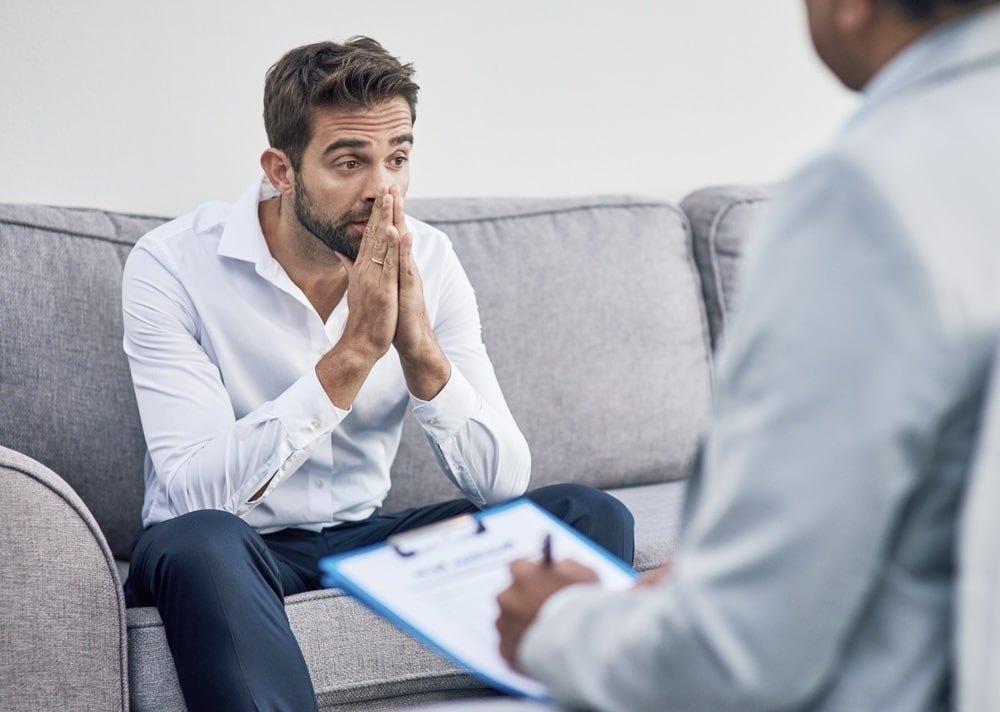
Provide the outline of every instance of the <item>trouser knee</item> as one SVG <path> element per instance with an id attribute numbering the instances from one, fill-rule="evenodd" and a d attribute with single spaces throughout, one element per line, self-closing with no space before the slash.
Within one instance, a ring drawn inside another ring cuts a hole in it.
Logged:
<path id="1" fill-rule="evenodd" d="M 129 605 L 157 606 L 187 706 L 191 710 L 316 710 L 316 701 L 305 660 L 287 620 L 277 563 L 259 534 L 238 517 L 221 511 L 203 510 L 183 515 L 150 527 L 139 538 L 133 553 L 133 569 L 125 589 Z"/>
<path id="2" fill-rule="evenodd" d="M 258 533 L 238 516 L 218 510 L 198 510 L 152 526 L 140 536 L 134 548 L 129 580 L 126 590 L 128 605 L 152 605 L 170 590 L 175 596 L 186 590 L 192 596 L 203 583 L 233 582 L 234 586 L 248 576 L 256 578 L 263 576 L 267 584 L 280 595 L 280 582 L 273 559 Z"/>
<path id="3" fill-rule="evenodd" d="M 634 518 L 626 506 L 618 499 L 594 487 L 573 483 L 564 483 L 541 487 L 526 494 L 528 498 L 609 551 L 631 565 L 634 553 Z"/>

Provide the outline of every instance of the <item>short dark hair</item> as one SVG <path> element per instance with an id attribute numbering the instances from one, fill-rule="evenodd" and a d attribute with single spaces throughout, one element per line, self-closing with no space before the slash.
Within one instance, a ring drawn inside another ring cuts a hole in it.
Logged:
<path id="1" fill-rule="evenodd" d="M 376 40 L 356 35 L 343 43 L 323 42 L 301 46 L 288 52 L 268 70 L 265 80 L 263 114 L 266 133 L 271 146 L 285 152 L 295 170 L 299 169 L 304 151 L 312 137 L 312 118 L 316 108 L 367 109 L 394 98 L 403 98 L 409 105 L 411 120 L 415 122 L 418 85 L 411 80 L 414 73 L 413 64 L 404 64 L 390 54 Z"/>
<path id="2" fill-rule="evenodd" d="M 999 0 L 884 0 L 889 3 L 899 7 L 908 18 L 915 20 L 922 20 L 934 18 L 944 11 L 948 10 L 965 8 L 972 9 L 978 6 L 983 6 L 995 3 Z"/>

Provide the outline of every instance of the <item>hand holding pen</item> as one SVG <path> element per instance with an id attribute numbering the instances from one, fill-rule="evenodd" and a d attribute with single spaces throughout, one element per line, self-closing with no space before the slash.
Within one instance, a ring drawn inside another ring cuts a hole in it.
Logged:
<path id="1" fill-rule="evenodd" d="M 551 535 L 546 535 L 542 543 L 541 560 L 518 559 L 511 564 L 511 583 L 498 597 L 500 612 L 496 625 L 500 635 L 500 653 L 512 667 L 517 668 L 516 653 L 525 632 L 549 597 L 562 589 L 575 584 L 599 582 L 594 571 L 572 560 L 554 561 Z"/>

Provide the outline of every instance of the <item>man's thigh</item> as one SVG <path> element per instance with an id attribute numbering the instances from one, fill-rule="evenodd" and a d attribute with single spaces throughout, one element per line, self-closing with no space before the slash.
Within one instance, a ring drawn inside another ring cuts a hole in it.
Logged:
<path id="1" fill-rule="evenodd" d="M 317 532 L 295 529 L 288 529 L 263 536 L 264 541 L 282 569 L 282 578 L 286 586 L 286 595 L 322 588 L 318 561 L 327 556 L 340 554 L 384 542 L 390 536 L 431 524 L 459 515 L 479 511 L 474 505 L 464 499 L 444 502 L 385 515 L 375 515 L 357 522 L 348 522 Z"/>
<path id="2" fill-rule="evenodd" d="M 460 515 L 478 512 L 478 508 L 466 499 L 456 499 L 388 514 L 378 514 L 357 522 L 349 522 L 317 532 L 291 529 L 263 536 L 264 540 L 279 564 L 287 594 L 322 588 L 319 559 L 381 543 L 391 536 L 432 524 Z M 624 505 L 599 490 L 575 484 L 560 484 L 529 491 L 525 496 L 630 564 L 633 556 L 632 519 Z"/>

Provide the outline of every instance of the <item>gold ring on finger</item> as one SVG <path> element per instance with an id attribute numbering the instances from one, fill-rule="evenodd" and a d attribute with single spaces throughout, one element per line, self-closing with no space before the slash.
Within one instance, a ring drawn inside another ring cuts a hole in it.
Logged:
<path id="1" fill-rule="evenodd" d="M 384 264 L 384 260 L 381 260 L 374 257 L 371 257 L 371 261 L 381 266 Z"/>

